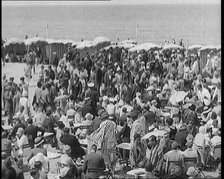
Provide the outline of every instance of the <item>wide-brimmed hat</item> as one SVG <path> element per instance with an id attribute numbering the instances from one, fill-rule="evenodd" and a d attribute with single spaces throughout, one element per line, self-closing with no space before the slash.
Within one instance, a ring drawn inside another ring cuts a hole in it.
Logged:
<path id="1" fill-rule="evenodd" d="M 88 113 L 85 115 L 85 117 L 86 119 L 91 121 L 92 120 L 94 116 L 92 114 Z"/>
<path id="2" fill-rule="evenodd" d="M 43 137 L 37 137 L 36 139 L 35 137 L 34 143 L 35 141 L 35 145 L 36 147 L 42 144 L 45 140 Z"/>
<path id="3" fill-rule="evenodd" d="M 68 145 L 64 145 L 63 150 L 64 153 L 66 154 L 70 154 L 71 152 L 71 147 Z"/>
<path id="4" fill-rule="evenodd" d="M 94 83 L 90 82 L 89 84 L 88 82 L 88 87 L 91 87 L 89 88 L 94 87 Z"/>
<path id="5" fill-rule="evenodd" d="M 22 128 L 18 128 L 18 129 L 16 133 L 16 134 L 21 135 L 25 134 L 24 133 L 24 129 Z"/>
<path id="6" fill-rule="evenodd" d="M 107 111 L 104 111 L 101 115 L 101 119 L 104 119 L 109 117 L 109 115 Z"/>

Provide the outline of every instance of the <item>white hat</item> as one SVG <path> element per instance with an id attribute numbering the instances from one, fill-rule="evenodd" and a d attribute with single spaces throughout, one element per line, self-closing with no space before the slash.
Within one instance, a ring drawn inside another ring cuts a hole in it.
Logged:
<path id="1" fill-rule="evenodd" d="M 109 98 L 109 102 L 114 102 L 114 98 Z"/>
<path id="2" fill-rule="evenodd" d="M 94 83 L 90 82 L 89 84 L 88 82 L 88 87 L 94 87 Z"/>
<path id="3" fill-rule="evenodd" d="M 218 128 L 217 128 L 213 128 L 212 135 L 215 135 L 213 136 L 218 135 L 220 134 L 220 132 Z"/>
<path id="4" fill-rule="evenodd" d="M 27 97 L 28 95 L 26 91 L 24 90 L 22 94 L 23 97 Z"/>
<path id="5" fill-rule="evenodd" d="M 103 96 L 103 101 L 109 100 L 108 99 L 108 97 L 107 96 Z"/>
<path id="6" fill-rule="evenodd" d="M 93 115 L 89 113 L 88 112 L 85 116 L 86 119 L 91 121 L 93 119 Z"/>
<path id="7" fill-rule="evenodd" d="M 43 153 L 37 153 L 35 157 L 35 161 L 40 161 L 42 164 L 44 161 L 44 157 Z"/>

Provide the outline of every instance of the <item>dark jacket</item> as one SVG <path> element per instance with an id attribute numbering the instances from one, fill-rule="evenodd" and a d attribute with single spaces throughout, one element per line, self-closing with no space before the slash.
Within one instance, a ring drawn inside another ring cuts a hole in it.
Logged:
<path id="1" fill-rule="evenodd" d="M 99 178 L 102 174 L 103 176 L 103 170 L 105 170 L 105 163 L 103 158 L 101 154 L 93 152 L 92 152 L 85 157 L 83 169 L 84 173 L 86 173 L 86 177 L 89 179 L 90 178 Z"/>
<path id="2" fill-rule="evenodd" d="M 71 148 L 71 154 L 72 158 L 74 158 L 83 157 L 85 154 L 85 152 L 83 148 L 81 147 L 79 142 L 77 138 L 73 135 L 68 134 L 64 134 L 63 136 L 62 134 L 61 141 L 62 143 L 66 145 L 69 145 Z"/>

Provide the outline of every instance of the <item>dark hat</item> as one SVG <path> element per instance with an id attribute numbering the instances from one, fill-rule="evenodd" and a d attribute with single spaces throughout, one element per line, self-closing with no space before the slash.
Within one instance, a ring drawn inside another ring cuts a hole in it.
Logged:
<path id="1" fill-rule="evenodd" d="M 211 119 L 216 119 L 217 118 L 217 114 L 214 112 L 212 112 L 211 117 Z"/>
<path id="2" fill-rule="evenodd" d="M 21 77 L 20 80 L 23 81 L 26 79 L 23 77 Z"/>
<path id="3" fill-rule="evenodd" d="M 9 80 L 9 81 L 13 81 L 14 79 L 14 77 L 10 77 Z"/>

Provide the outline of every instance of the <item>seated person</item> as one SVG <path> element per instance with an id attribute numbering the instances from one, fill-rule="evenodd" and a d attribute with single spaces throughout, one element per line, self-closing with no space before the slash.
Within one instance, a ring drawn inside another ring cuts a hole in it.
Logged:
<path id="1" fill-rule="evenodd" d="M 35 163 L 39 161 L 40 163 L 41 161 L 42 166 L 41 171 L 45 174 L 47 174 L 49 171 L 49 159 L 42 154 L 43 153 L 38 153 L 29 160 L 29 164 L 28 164 L 31 169 L 34 168 L 35 168 Z"/>
<path id="2" fill-rule="evenodd" d="M 143 167 L 145 165 L 146 159 L 146 147 L 145 149 L 143 142 L 142 144 L 140 134 L 136 133 L 134 136 L 134 141 L 131 147 L 130 152 L 130 161 L 132 166 L 135 167 Z"/>

